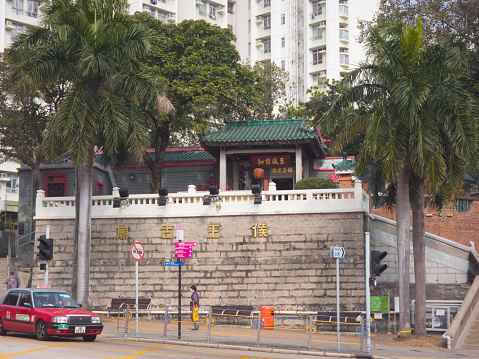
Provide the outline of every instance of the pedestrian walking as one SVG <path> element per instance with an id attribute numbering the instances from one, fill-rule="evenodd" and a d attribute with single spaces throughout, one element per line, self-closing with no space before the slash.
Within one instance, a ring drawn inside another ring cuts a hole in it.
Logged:
<path id="1" fill-rule="evenodd" d="M 198 330 L 199 326 L 198 322 L 199 316 L 198 312 L 199 310 L 199 295 L 197 291 L 195 290 L 197 289 L 195 285 L 191 285 L 190 288 L 191 293 L 192 291 L 190 305 L 191 314 L 191 318 L 194 325 L 194 328 L 191 330 Z"/>
<path id="2" fill-rule="evenodd" d="M 19 286 L 18 280 L 13 271 L 11 273 L 10 271 L 10 276 L 5 282 L 5 283 L 7 286 L 7 290 L 15 288 L 18 288 Z"/>

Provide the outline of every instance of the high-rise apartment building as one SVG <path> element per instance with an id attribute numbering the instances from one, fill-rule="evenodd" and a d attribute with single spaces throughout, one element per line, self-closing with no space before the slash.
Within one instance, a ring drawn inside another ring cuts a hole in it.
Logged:
<path id="1" fill-rule="evenodd" d="M 242 58 L 252 64 L 273 62 L 290 73 L 292 82 L 296 85 L 291 96 L 297 101 L 306 101 L 308 97 L 305 91 L 312 86 L 320 85 L 324 79 L 339 79 L 364 58 L 363 48 L 356 40 L 358 33 L 358 19 L 370 20 L 377 8 L 378 0 L 148 0 L 134 1 L 130 0 L 129 10 L 131 14 L 139 11 L 148 13 L 152 16 L 166 23 L 178 23 L 187 19 L 204 20 L 224 28 L 230 28 L 237 37 L 236 46 Z M 0 53 L 9 44 L 14 36 L 29 27 L 37 25 L 44 3 L 37 0 L 0 0 L 0 20 L 6 24 L 0 28 Z"/>

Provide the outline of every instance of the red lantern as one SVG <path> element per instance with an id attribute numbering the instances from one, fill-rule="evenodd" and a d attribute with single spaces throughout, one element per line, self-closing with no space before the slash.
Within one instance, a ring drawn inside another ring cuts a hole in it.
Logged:
<path id="1" fill-rule="evenodd" d="M 261 168 L 257 168 L 255 169 L 254 169 L 253 173 L 253 177 L 256 179 L 263 179 L 264 177 L 264 170 Z"/>

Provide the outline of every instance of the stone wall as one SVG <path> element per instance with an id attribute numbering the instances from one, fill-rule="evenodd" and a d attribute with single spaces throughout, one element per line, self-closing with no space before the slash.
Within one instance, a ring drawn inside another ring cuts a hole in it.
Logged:
<path id="1" fill-rule="evenodd" d="M 330 246 L 336 245 L 346 247 L 346 258 L 339 260 L 342 310 L 360 310 L 364 308 L 364 265 L 363 213 L 357 213 L 223 216 L 207 217 L 128 219 L 92 219 L 92 233 L 90 295 L 91 304 L 96 307 L 105 306 L 113 298 L 135 296 L 135 262 L 130 256 L 130 246 L 137 240 L 145 245 L 145 258 L 139 262 L 139 296 L 149 298 L 157 305 L 177 305 L 178 267 L 165 267 L 165 261 L 174 260 L 174 243 L 176 239 L 176 225 L 184 225 L 185 241 L 195 241 L 199 244 L 194 249 L 193 258 L 187 259 L 182 271 L 183 304 L 188 305 L 189 299 L 188 287 L 195 283 L 201 296 L 201 306 L 218 305 L 272 305 L 283 310 L 336 310 L 336 260 L 330 257 Z M 45 232 L 45 225 L 50 224 L 50 235 L 54 240 L 54 258 L 50 263 L 49 281 L 53 288 L 70 291 L 72 274 L 72 247 L 73 219 L 57 219 L 53 220 L 37 220 L 37 236 Z M 117 229 L 121 226 L 129 226 L 129 239 L 117 239 Z M 43 284 L 44 272 L 36 271 L 33 284 Z M 172 238 L 165 238 L 165 225 L 173 227 Z M 256 238 L 252 227 L 256 224 L 265 226 L 263 231 L 256 230 Z M 215 233 L 208 233 L 209 225 L 217 225 Z"/>

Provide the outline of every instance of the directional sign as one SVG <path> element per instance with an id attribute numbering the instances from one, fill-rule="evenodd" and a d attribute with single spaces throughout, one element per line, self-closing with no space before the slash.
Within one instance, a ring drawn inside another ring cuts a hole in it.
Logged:
<path id="1" fill-rule="evenodd" d="M 345 250 L 345 248 L 341 246 L 332 246 L 331 249 L 331 254 L 332 258 L 344 258 L 346 253 Z"/>
<path id="2" fill-rule="evenodd" d="M 131 255 L 134 260 L 139 261 L 144 257 L 145 249 L 144 251 L 144 246 L 139 242 L 135 242 L 131 247 Z"/>
<path id="3" fill-rule="evenodd" d="M 175 251 L 175 258 L 191 258 L 193 253 L 191 248 L 190 246 L 188 250 L 187 248 L 189 247 L 183 247 L 185 248 L 177 249 Z"/>
<path id="4" fill-rule="evenodd" d="M 175 242 L 175 247 L 186 247 L 197 246 L 197 242 Z"/>
<path id="5" fill-rule="evenodd" d="M 166 261 L 165 264 L 165 266 L 183 266 L 183 262 L 181 261 Z"/>

